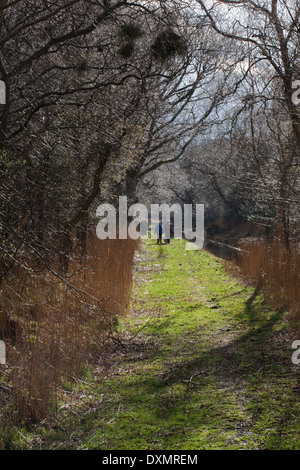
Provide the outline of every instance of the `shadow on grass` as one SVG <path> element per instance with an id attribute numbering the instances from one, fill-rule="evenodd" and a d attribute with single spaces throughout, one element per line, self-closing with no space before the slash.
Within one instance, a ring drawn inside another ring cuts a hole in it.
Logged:
<path id="1" fill-rule="evenodd" d="M 162 379 L 170 383 L 190 378 L 199 368 L 203 371 L 203 376 L 213 370 L 214 377 L 219 380 L 224 380 L 228 381 L 241 379 L 246 380 L 250 378 L 262 367 L 266 367 L 275 373 L 278 365 L 284 362 L 286 364 L 284 352 L 279 348 L 273 348 L 274 327 L 282 320 L 284 313 L 283 311 L 274 312 L 272 316 L 264 321 L 262 319 L 261 305 L 256 306 L 254 302 L 259 294 L 258 287 L 251 296 L 245 303 L 245 309 L 241 316 L 249 319 L 252 328 L 237 338 L 233 340 L 228 339 L 225 345 L 205 350 L 193 360 L 174 365 L 171 370 L 167 371 Z M 172 355 L 176 356 L 176 346 Z"/>
<path id="2" fill-rule="evenodd" d="M 259 295 L 261 291 L 259 285 L 257 285 L 253 293 L 250 297 L 245 303 L 245 308 L 246 306 L 244 313 L 251 323 L 255 323 L 259 316 L 259 313 L 255 305 L 255 301 Z"/>
<path id="3" fill-rule="evenodd" d="M 282 379 L 290 379 L 292 372 L 283 343 L 277 342 L 274 348 L 274 339 L 278 333 L 276 327 L 283 317 L 283 312 L 275 312 L 266 319 L 263 304 L 257 301 L 259 294 L 258 287 L 244 303 L 244 309 L 240 314 L 240 320 L 245 322 L 245 332 L 240 323 L 236 324 L 239 329 L 238 335 L 217 337 L 216 341 L 224 341 L 212 347 L 206 342 L 200 350 L 188 341 L 184 347 L 190 358 L 186 360 L 176 360 L 184 343 L 176 343 L 176 336 L 172 336 L 173 344 L 165 351 L 164 333 L 168 334 L 171 327 L 170 318 L 166 319 L 154 330 L 155 344 L 148 344 L 143 353 L 141 345 L 124 358 L 123 369 L 132 370 L 133 364 L 145 361 L 145 368 L 141 367 L 138 374 L 129 375 L 121 374 L 114 383 L 108 381 L 107 386 L 115 401 L 105 412 L 105 417 L 96 415 L 94 425 L 87 417 L 86 426 L 87 433 L 97 434 L 101 427 L 101 439 L 105 439 L 105 449 L 119 448 L 119 450 L 133 448 L 143 449 L 150 443 L 154 450 L 159 442 L 159 448 L 168 449 L 230 448 L 239 445 L 239 437 L 244 438 L 241 448 L 246 445 L 250 448 L 281 447 L 286 424 L 294 412 L 294 402 L 287 408 L 281 405 Z M 199 331 L 192 332 L 200 340 L 205 334 L 200 326 Z M 95 447 L 102 448 L 97 437 Z M 269 407 L 272 413 L 272 419 L 268 420 Z M 191 429 L 191 433 L 183 434 L 184 429 Z M 261 424 L 267 428 L 268 432 L 260 428 Z M 234 436 L 234 441 L 230 441 L 229 435 Z M 110 420 L 110 416 L 116 416 L 115 420 Z M 253 426 L 257 424 L 258 428 L 253 431 Z M 265 412 L 268 418 L 261 418 Z M 269 390 L 275 395 L 270 397 Z M 285 389 L 287 380 L 283 380 Z M 192 447 L 185 447 L 186 442 Z"/>
<path id="4" fill-rule="evenodd" d="M 247 399 L 253 409 L 253 420 L 258 419 L 261 412 L 259 405 L 256 401 L 257 392 L 256 387 L 260 388 L 276 386 L 278 378 L 291 375 L 291 369 L 288 364 L 285 351 L 281 347 L 273 348 L 273 339 L 276 334 L 274 328 L 282 318 L 283 312 L 276 312 L 267 320 L 262 323 L 259 313 L 259 307 L 254 304 L 260 289 L 256 289 L 249 299 L 245 303 L 245 310 L 243 314 L 249 318 L 252 326 L 259 322 L 256 327 L 227 343 L 218 347 L 209 348 L 200 353 L 196 351 L 193 359 L 176 363 L 169 360 L 176 357 L 176 344 L 163 370 L 147 373 L 138 380 L 129 378 L 122 386 L 122 402 L 128 406 L 147 407 L 146 421 L 153 422 L 158 429 L 165 429 L 173 423 L 175 427 L 189 425 L 203 429 L 212 429 L 214 434 L 218 426 L 220 432 L 226 428 L 236 431 L 243 420 L 236 411 L 236 392 L 242 388 L 250 393 Z M 271 432 L 270 442 L 278 443 L 287 419 L 290 413 L 277 403 L 276 414 L 276 421 Z M 156 360 L 163 356 L 163 352 L 157 345 L 156 350 Z M 195 409 L 195 415 L 190 416 L 190 409 Z M 204 404 L 199 404 L 199 396 Z M 280 389 L 275 392 L 280 395 Z M 245 403 L 240 403 L 242 409 Z M 168 322 L 163 326 L 167 328 Z M 227 405 L 232 401 L 233 405 Z"/>

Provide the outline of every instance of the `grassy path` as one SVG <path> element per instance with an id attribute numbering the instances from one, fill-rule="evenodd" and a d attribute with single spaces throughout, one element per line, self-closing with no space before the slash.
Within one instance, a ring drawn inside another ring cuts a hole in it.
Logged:
<path id="1" fill-rule="evenodd" d="M 62 408 L 58 424 L 51 429 L 41 428 L 33 435 L 27 435 L 27 441 L 48 448 L 144 450 L 247 449 L 300 449 L 299 396 L 299 369 L 291 363 L 291 340 L 282 314 L 271 310 L 256 290 L 246 287 L 224 271 L 223 262 L 204 251 L 186 251 L 184 241 L 173 241 L 172 245 L 159 247 L 149 242 L 139 254 L 136 268 L 132 312 L 120 325 L 119 334 L 123 345 L 115 346 L 107 361 L 100 361 L 96 372 L 72 390 L 72 406 L 65 404 Z"/>

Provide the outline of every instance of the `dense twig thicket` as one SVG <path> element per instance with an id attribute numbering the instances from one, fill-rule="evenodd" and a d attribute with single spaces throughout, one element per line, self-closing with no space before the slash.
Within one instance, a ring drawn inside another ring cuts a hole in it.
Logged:
<path id="1" fill-rule="evenodd" d="M 299 176 L 300 126 L 299 100 L 295 99 L 295 83 L 299 78 L 299 0 L 184 1 L 134 0 L 0 0 L 0 80 L 6 85 L 6 104 L 0 104 L 0 286 L 1 292 L 0 333 L 11 349 L 8 357 L 14 371 L 19 360 L 26 375 L 6 374 L 4 396 L 13 383 L 16 409 L 24 421 L 41 419 L 46 408 L 38 401 L 47 388 L 50 403 L 61 375 L 82 363 L 76 350 L 91 351 L 96 341 L 90 331 L 110 331 L 117 315 L 126 309 L 135 243 L 101 242 L 89 235 L 94 223 L 97 205 L 105 201 L 116 205 L 118 196 L 125 195 L 132 201 L 136 200 L 138 187 L 141 202 L 205 202 L 210 216 L 252 220 L 274 228 L 274 237 L 287 253 L 298 229 L 300 193 Z M 37 376 L 26 373 L 37 369 L 36 360 L 41 357 L 44 365 Z M 48 374 L 45 364 L 49 364 L 54 375 Z M 93 279 L 99 279 L 96 288 Z"/>

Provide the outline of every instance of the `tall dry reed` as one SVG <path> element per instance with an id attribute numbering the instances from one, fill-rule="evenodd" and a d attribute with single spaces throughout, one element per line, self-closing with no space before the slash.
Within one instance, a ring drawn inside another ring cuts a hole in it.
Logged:
<path id="1" fill-rule="evenodd" d="M 85 258 L 76 257 L 70 263 L 69 271 L 64 280 L 50 272 L 17 267 L 12 271 L 1 287 L 0 300 L 0 338 L 5 342 L 7 351 L 7 365 L 0 365 L 0 410 L 2 429 L 14 425 L 38 423 L 56 410 L 58 398 L 63 382 L 81 373 L 100 350 L 101 345 L 119 316 L 127 310 L 130 298 L 134 252 L 137 248 L 137 242 L 130 240 L 112 240 L 100 241 L 94 235 L 89 235 L 87 244 L 88 250 Z"/>
<path id="2" fill-rule="evenodd" d="M 276 309 L 286 309 L 298 316 L 300 313 L 300 253 L 298 245 L 292 245 L 288 251 L 279 241 L 269 242 L 263 239 L 256 239 L 258 240 L 244 241 L 241 245 L 242 251 L 238 259 L 238 264 L 244 276 L 253 283 L 262 289 L 266 297 Z"/>

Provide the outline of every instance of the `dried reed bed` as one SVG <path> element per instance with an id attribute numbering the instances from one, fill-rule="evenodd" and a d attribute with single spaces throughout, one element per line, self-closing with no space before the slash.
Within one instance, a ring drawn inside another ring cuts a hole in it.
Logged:
<path id="1" fill-rule="evenodd" d="M 101 241 L 89 234 L 87 246 L 88 250 L 85 259 L 78 256 L 70 262 L 69 271 L 64 280 L 50 272 L 32 272 L 19 266 L 10 275 L 2 286 L 0 297 L 0 338 L 4 340 L 7 348 L 7 364 L 0 366 L 0 400 L 2 428 L 14 425 L 38 423 L 56 410 L 58 397 L 63 383 L 79 375 L 100 350 L 104 339 L 111 331 L 118 317 L 127 310 L 130 298 L 134 252 L 137 248 L 137 242 L 130 240 L 111 240 Z"/>
<path id="2" fill-rule="evenodd" d="M 108 313 L 110 317 L 117 316 L 126 311 L 129 305 L 132 283 L 132 273 L 134 254 L 138 247 L 140 241 L 131 239 L 123 240 L 111 240 L 99 241 L 93 234 L 89 234 L 87 242 L 88 247 L 88 254 L 82 270 L 83 275 L 79 277 L 79 287 L 82 286 L 92 296 L 100 297 L 102 308 Z"/>
<path id="3" fill-rule="evenodd" d="M 281 245 L 279 241 L 269 242 L 263 239 L 248 241 L 243 241 L 240 246 L 243 250 L 239 256 L 238 260 L 238 264 L 243 275 L 255 285 L 261 288 L 269 302 L 277 309 L 286 309 L 293 313 L 295 318 L 299 317 L 300 311 L 300 253 L 298 245 L 292 245 L 289 251 Z"/>

